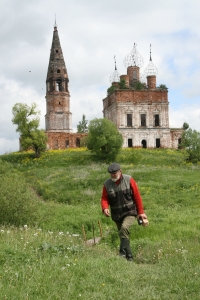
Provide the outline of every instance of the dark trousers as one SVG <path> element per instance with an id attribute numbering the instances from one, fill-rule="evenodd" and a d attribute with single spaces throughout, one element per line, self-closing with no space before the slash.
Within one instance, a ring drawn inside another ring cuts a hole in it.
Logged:
<path id="1" fill-rule="evenodd" d="M 123 239 L 124 238 L 128 239 L 129 240 L 130 233 L 129 228 L 133 225 L 134 221 L 137 218 L 134 216 L 127 216 L 121 221 L 119 221 L 115 222 L 117 226 L 118 230 L 119 237 Z"/>

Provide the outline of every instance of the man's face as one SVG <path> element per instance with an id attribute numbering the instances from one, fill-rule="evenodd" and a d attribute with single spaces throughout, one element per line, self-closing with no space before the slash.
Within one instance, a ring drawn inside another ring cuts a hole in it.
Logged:
<path id="1" fill-rule="evenodd" d="M 110 173 L 111 179 L 114 183 L 115 182 L 119 180 L 121 176 L 121 170 L 118 171 L 114 173 Z"/>

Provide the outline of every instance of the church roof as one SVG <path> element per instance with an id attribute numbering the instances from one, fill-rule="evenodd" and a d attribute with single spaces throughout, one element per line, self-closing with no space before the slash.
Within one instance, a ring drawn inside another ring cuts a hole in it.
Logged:
<path id="1" fill-rule="evenodd" d="M 50 52 L 50 56 L 48 69 L 47 74 L 47 80 L 51 77 L 56 77 L 61 76 L 67 78 L 68 78 L 67 70 L 66 67 L 63 55 L 59 37 L 56 23 L 54 27 L 54 28 L 52 44 Z"/>

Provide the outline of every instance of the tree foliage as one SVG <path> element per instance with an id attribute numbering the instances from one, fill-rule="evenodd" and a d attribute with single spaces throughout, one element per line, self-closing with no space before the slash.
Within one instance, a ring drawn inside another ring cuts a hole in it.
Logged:
<path id="1" fill-rule="evenodd" d="M 120 79 L 119 86 L 120 89 L 128 89 L 128 87 L 127 87 L 125 79 Z"/>
<path id="2" fill-rule="evenodd" d="M 189 124 L 185 122 L 183 124 L 183 129 L 186 130 L 189 128 Z"/>
<path id="3" fill-rule="evenodd" d="M 39 116 L 40 112 L 37 108 L 37 107 L 36 103 L 32 103 L 30 107 L 26 104 L 22 103 L 17 103 L 13 106 L 12 110 L 13 116 L 12 120 L 13 124 L 17 125 L 16 133 L 17 132 L 21 133 L 20 134 L 20 139 L 21 145 L 24 150 L 31 148 L 35 151 L 35 156 L 38 157 L 42 151 L 45 151 L 46 149 L 47 136 L 46 136 L 44 131 L 38 129 L 40 122 Z"/>
<path id="4" fill-rule="evenodd" d="M 107 94 L 109 95 L 113 93 L 116 89 L 128 89 L 128 87 L 127 87 L 125 79 L 120 79 L 120 83 L 119 81 L 118 86 L 114 85 L 110 86 L 107 90 Z"/>
<path id="5" fill-rule="evenodd" d="M 96 119 L 98 118 L 94 119 L 94 120 L 90 121 L 89 128 L 88 126 L 89 131 L 87 139 L 87 146 L 89 150 L 91 150 L 100 158 L 107 161 L 111 161 L 114 160 L 122 146 L 123 142 L 123 140 L 122 136 L 118 131 L 114 123 L 109 120 L 105 118 Z"/>
<path id="6" fill-rule="evenodd" d="M 136 83 L 131 84 L 131 87 L 135 89 L 136 90 L 140 90 L 144 89 L 144 84 L 139 81 L 134 82 Z"/>
<path id="7" fill-rule="evenodd" d="M 188 159 L 193 162 L 195 163 L 199 161 L 200 161 L 200 132 L 190 129 L 192 128 L 187 128 L 189 129 L 183 131 L 182 136 L 181 142 L 181 146 L 185 148 L 188 154 Z"/>
<path id="8" fill-rule="evenodd" d="M 166 85 L 164 84 L 160 84 L 158 87 L 159 89 L 164 90 L 168 89 Z"/>
<path id="9" fill-rule="evenodd" d="M 88 120 L 85 119 L 86 116 L 83 114 L 82 117 L 82 121 L 78 123 L 80 124 L 77 125 L 77 132 L 80 133 L 86 133 L 88 132 L 88 128 L 87 123 L 88 125 Z"/>
<path id="10" fill-rule="evenodd" d="M 117 87 L 113 85 L 111 86 L 107 89 L 107 94 L 109 95 L 113 93 L 117 88 Z"/>

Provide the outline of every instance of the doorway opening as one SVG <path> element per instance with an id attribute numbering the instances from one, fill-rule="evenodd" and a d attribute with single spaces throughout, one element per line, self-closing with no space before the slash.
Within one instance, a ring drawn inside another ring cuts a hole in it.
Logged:
<path id="1" fill-rule="evenodd" d="M 142 143 L 142 148 L 147 148 L 147 144 L 146 140 L 142 140 L 141 145 Z"/>
<path id="2" fill-rule="evenodd" d="M 160 138 L 157 138 L 156 141 L 156 148 L 160 148 Z"/>
<path id="3" fill-rule="evenodd" d="M 132 139 L 128 139 L 128 147 L 133 147 Z"/>

